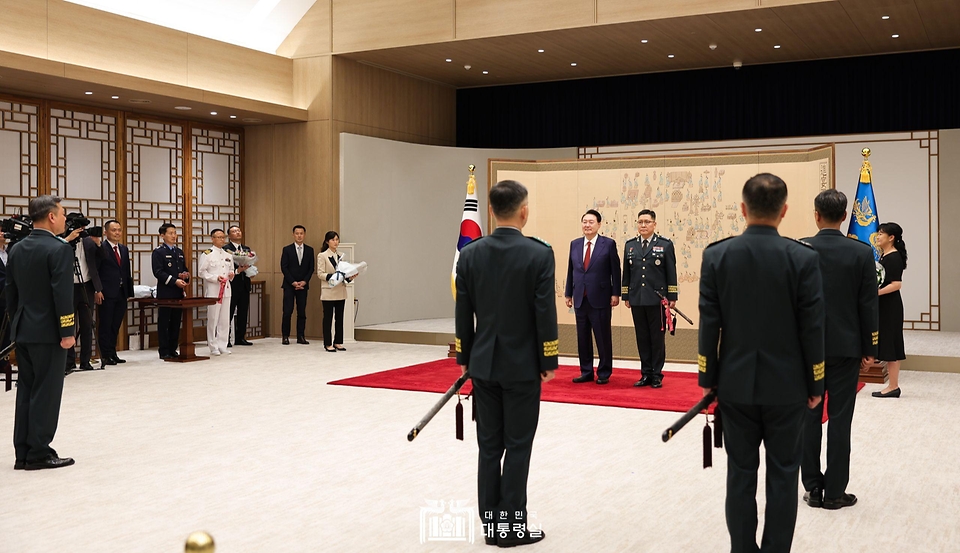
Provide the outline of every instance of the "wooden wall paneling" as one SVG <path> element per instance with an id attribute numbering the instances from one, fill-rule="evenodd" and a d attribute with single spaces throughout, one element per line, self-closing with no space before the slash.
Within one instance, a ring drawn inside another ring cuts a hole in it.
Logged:
<path id="1" fill-rule="evenodd" d="M 239 96 L 284 105 L 291 105 L 293 100 L 292 92 L 293 60 L 193 35 L 187 35 L 187 85 L 194 88 Z"/>
<path id="2" fill-rule="evenodd" d="M 497 0 L 456 0 L 456 38 L 461 39 L 499 36 L 593 25 L 596 21 L 596 0 L 519 0 L 507 3 Z"/>
<path id="3" fill-rule="evenodd" d="M 262 260 L 258 263 L 259 273 L 257 279 L 265 282 L 263 302 L 263 325 L 265 334 L 280 332 L 278 324 L 280 300 L 280 282 L 276 277 L 279 265 L 279 251 L 276 246 L 285 238 L 277 232 L 275 223 L 278 198 L 275 156 L 275 139 L 277 125 L 245 127 L 243 144 L 244 162 L 242 170 L 243 178 L 243 191 L 242 214 L 249 244 L 257 251 Z M 272 314 L 276 308 L 277 314 Z"/>
<path id="4" fill-rule="evenodd" d="M 877 2 L 866 2 L 850 0 L 845 0 L 840 3 L 853 22 L 857 31 L 874 52 L 890 52 L 904 50 L 919 50 L 932 48 L 926 32 L 924 22 L 914 0 L 908 0 Z M 960 20 L 953 20 L 953 28 L 960 27 Z M 890 20 L 880 19 L 884 15 L 890 15 Z M 892 40 L 892 34 L 899 34 L 899 38 Z"/>
<path id="5" fill-rule="evenodd" d="M 48 138 L 50 129 L 50 102 L 46 100 L 40 100 L 40 133 L 38 142 L 39 160 L 39 172 L 38 195 L 50 194 L 51 188 L 51 169 L 49 165 L 50 155 L 50 142 Z"/>
<path id="6" fill-rule="evenodd" d="M 946 48 L 953 47 L 960 42 L 960 27 L 957 23 L 960 19 L 960 2 L 953 0 L 915 0 L 915 4 L 919 12 L 927 38 L 932 48 Z"/>
<path id="7" fill-rule="evenodd" d="M 454 3 L 450 0 L 332 0 L 333 53 L 339 53 L 445 41 L 456 39 L 451 25 L 454 15 Z"/>
<path id="8" fill-rule="evenodd" d="M 47 57 L 47 0 L 0 0 L 0 29 L 0 50 L 43 58 Z"/>
<path id="9" fill-rule="evenodd" d="M 758 0 L 674 0 L 670 2 L 664 2 L 657 0 L 597 0 L 597 23 L 612 23 L 670 18 L 745 10 L 752 9 L 758 7 Z"/>
<path id="10" fill-rule="evenodd" d="M 187 34 L 177 31 L 59 0 L 48 0 L 48 57 L 53 60 L 181 85 L 187 85 Z"/>
<path id="11" fill-rule="evenodd" d="M 18 177 L 15 183 L 3 182 L 3 191 L 0 195 L 0 218 L 5 219 L 20 212 L 26 215 L 29 199 L 40 194 L 42 176 L 41 171 L 44 165 L 41 153 L 43 108 L 40 102 L 28 103 L 14 97 L 0 95 L 0 131 L 16 135 L 16 147 L 14 151 L 0 154 L 7 158 L 16 158 L 19 166 Z"/>
<path id="12" fill-rule="evenodd" d="M 699 50 L 730 59 L 735 56 L 746 64 L 778 62 L 790 59 L 815 57 L 815 52 L 808 47 L 806 41 L 809 37 L 799 36 L 791 28 L 774 10 L 750 10 L 733 13 L 729 12 L 712 14 L 697 18 L 708 20 L 714 24 L 719 33 L 709 38 L 719 45 L 715 52 L 708 51 L 708 41 L 693 38 L 691 46 Z M 773 49 L 776 44 L 782 45 L 780 49 Z M 755 32 L 758 27 L 762 32 Z M 667 22 L 659 22 L 661 26 Z"/>
<path id="13" fill-rule="evenodd" d="M 330 119 L 332 108 L 332 71 L 333 57 L 328 55 L 298 59 L 293 61 L 293 103 L 295 107 L 308 110 L 308 120 L 319 120 Z"/>
<path id="14" fill-rule="evenodd" d="M 825 2 L 821 3 L 780 7 L 772 9 L 780 18 L 804 43 L 814 54 L 818 58 L 842 57 L 864 55 L 871 53 L 868 45 L 860 33 L 855 31 L 856 27 L 848 14 L 839 2 Z"/>
<path id="15" fill-rule="evenodd" d="M 332 53 L 332 0 L 317 0 L 293 29 L 277 50 L 278 55 L 296 59 L 300 58 Z"/>

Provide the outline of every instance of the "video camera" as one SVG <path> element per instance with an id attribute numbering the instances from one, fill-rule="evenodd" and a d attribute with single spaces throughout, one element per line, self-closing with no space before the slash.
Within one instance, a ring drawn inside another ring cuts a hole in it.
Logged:
<path id="1" fill-rule="evenodd" d="M 7 242 L 8 251 L 10 247 L 30 234 L 33 228 L 32 219 L 26 215 L 18 214 L 0 222 L 0 228 Z"/>
<path id="2" fill-rule="evenodd" d="M 64 238 L 77 229 L 83 229 L 92 223 L 82 212 L 74 212 L 66 215 L 66 223 L 65 230 L 63 234 Z M 99 226 L 94 226 L 81 231 L 76 239 L 70 243 L 75 246 L 82 238 L 90 236 L 95 237 L 103 237 L 103 229 Z"/>

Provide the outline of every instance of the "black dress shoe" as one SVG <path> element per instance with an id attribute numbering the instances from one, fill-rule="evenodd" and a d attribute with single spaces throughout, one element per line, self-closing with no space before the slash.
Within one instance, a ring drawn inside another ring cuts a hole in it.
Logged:
<path id="1" fill-rule="evenodd" d="M 571 382 L 577 383 L 581 383 L 590 382 L 594 380 L 593 373 L 589 374 L 581 374 L 581 376 L 573 378 Z"/>
<path id="2" fill-rule="evenodd" d="M 640 380 L 637 381 L 634 385 L 634 387 L 640 387 L 647 386 L 652 384 L 652 378 L 646 375 L 643 375 Z"/>
<path id="3" fill-rule="evenodd" d="M 105 357 L 101 359 L 101 364 L 104 365 L 117 365 L 117 363 L 113 358 L 109 358 Z"/>
<path id="4" fill-rule="evenodd" d="M 819 508 L 823 506 L 823 493 L 821 488 L 816 487 L 808 492 L 804 492 L 803 499 L 811 508 Z"/>
<path id="5" fill-rule="evenodd" d="M 309 345 L 309 341 L 302 337 L 298 337 L 297 340 L 297 344 Z"/>
<path id="6" fill-rule="evenodd" d="M 65 367 L 65 376 L 68 375 L 69 375 L 76 371 L 76 367 L 72 366 L 69 366 Z"/>
<path id="7" fill-rule="evenodd" d="M 326 352 L 336 353 L 338 351 L 334 348 L 332 349 L 330 348 L 326 347 L 324 348 Z"/>
<path id="8" fill-rule="evenodd" d="M 856 495 L 844 493 L 840 498 L 832 499 L 824 498 L 822 502 L 822 506 L 824 509 L 835 510 L 855 505 L 858 501 Z"/>
<path id="9" fill-rule="evenodd" d="M 233 347 L 233 343 L 229 341 L 228 342 L 227 347 L 229 348 Z"/>
<path id="10" fill-rule="evenodd" d="M 126 360 L 122 359 L 121 359 L 115 355 L 112 357 L 113 364 L 121 364 L 126 362 Z"/>
<path id="11" fill-rule="evenodd" d="M 27 460 L 23 469 L 28 471 L 58 468 L 69 466 L 74 464 L 76 462 L 71 458 L 61 458 L 56 455 L 51 455 L 45 458 L 36 460 Z"/>
<path id="12" fill-rule="evenodd" d="M 604 385 L 608 383 L 609 382 L 609 378 L 599 378 L 596 380 L 596 384 L 600 385 Z"/>
<path id="13" fill-rule="evenodd" d="M 901 390 L 899 387 L 884 394 L 882 391 L 876 391 L 872 393 L 872 397 L 883 398 L 899 398 L 901 394 Z"/>
<path id="14" fill-rule="evenodd" d="M 497 543 L 498 547 L 505 548 L 526 545 L 536 543 L 542 541 L 545 537 L 545 532 L 540 531 L 536 537 L 530 534 L 526 534 L 521 538 L 514 536 L 509 536 L 506 538 L 498 538 Z"/>
<path id="15" fill-rule="evenodd" d="M 253 343 L 248 341 L 244 340 L 238 340 L 236 341 L 236 345 L 245 346 L 251 346 L 254 344 Z"/>
<path id="16" fill-rule="evenodd" d="M 336 346 L 335 344 L 334 348 L 338 351 L 346 351 L 346 348 L 345 348 L 341 346 Z"/>
<path id="17" fill-rule="evenodd" d="M 90 371 L 94 370 L 94 367 L 89 363 L 83 363 L 76 369 L 79 373 L 79 371 Z"/>
<path id="18" fill-rule="evenodd" d="M 282 345 L 288 345 L 290 344 L 289 339 L 288 337 L 283 337 L 282 340 Z"/>
<path id="19" fill-rule="evenodd" d="M 14 469 L 15 470 L 23 470 L 25 467 L 25 461 L 23 460 L 15 460 Z M 495 544 L 495 538 L 494 540 L 494 546 Z"/>
<path id="20" fill-rule="evenodd" d="M 485 535 L 484 537 L 484 541 L 486 545 L 495 546 L 497 545 L 497 538 L 495 537 L 490 537 Z"/>
<path id="21" fill-rule="evenodd" d="M 655 377 L 653 377 L 650 384 L 652 388 L 661 388 L 662 386 L 662 376 L 661 378 Z"/>

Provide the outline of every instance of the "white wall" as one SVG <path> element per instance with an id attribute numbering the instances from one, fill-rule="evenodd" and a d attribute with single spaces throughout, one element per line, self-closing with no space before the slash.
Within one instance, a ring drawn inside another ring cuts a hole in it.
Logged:
<path id="1" fill-rule="evenodd" d="M 342 133 L 341 148 L 340 234 L 343 241 L 356 244 L 356 261 L 366 261 L 370 268 L 356 283 L 356 296 L 360 302 L 356 325 L 360 326 L 405 320 L 453 317 L 454 305 L 450 289 L 450 273 L 459 232 L 469 164 L 474 164 L 484 232 L 487 224 L 487 159 L 547 160 L 577 158 L 577 148 L 530 150 L 474 149 L 420 145 Z"/>

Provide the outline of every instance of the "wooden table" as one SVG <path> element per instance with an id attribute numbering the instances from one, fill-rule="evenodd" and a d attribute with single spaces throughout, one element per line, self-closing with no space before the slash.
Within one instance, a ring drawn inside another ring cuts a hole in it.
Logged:
<path id="1" fill-rule="evenodd" d="M 181 309 L 182 317 L 179 347 L 179 356 L 164 360 L 171 362 L 189 362 L 209 359 L 209 357 L 196 355 L 193 340 L 193 308 L 197 307 L 213 305 L 217 303 L 217 298 L 190 297 L 179 299 L 160 299 L 152 298 L 133 298 L 129 301 L 139 304 L 140 314 L 140 322 L 139 326 L 140 336 L 140 348 L 143 349 L 146 332 L 145 311 L 147 307 L 168 307 Z"/>

